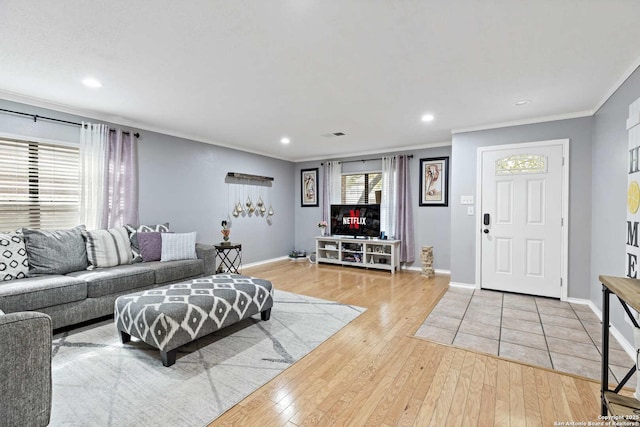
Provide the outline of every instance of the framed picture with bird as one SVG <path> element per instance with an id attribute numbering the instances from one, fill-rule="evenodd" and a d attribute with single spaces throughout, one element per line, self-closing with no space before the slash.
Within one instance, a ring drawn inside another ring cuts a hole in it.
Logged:
<path id="1" fill-rule="evenodd" d="M 420 191 L 419 206 L 448 206 L 448 167 L 449 157 L 438 157 L 434 158 L 428 158 L 420 159 L 420 176 L 419 183 Z"/>

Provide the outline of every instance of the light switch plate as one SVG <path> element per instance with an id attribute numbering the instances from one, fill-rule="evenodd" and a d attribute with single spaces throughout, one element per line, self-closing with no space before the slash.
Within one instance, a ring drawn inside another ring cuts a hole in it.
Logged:
<path id="1" fill-rule="evenodd" d="M 465 195 L 461 196 L 461 204 L 464 205 L 470 205 L 474 204 L 474 197 L 472 196 L 463 196 Z"/>

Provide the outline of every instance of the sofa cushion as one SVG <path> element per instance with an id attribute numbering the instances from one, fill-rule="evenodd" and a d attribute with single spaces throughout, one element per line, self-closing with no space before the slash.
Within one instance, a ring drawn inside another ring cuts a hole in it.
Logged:
<path id="1" fill-rule="evenodd" d="M 109 267 L 120 265 L 131 264 L 132 258 L 131 246 L 127 230 L 123 227 L 118 227 L 106 230 L 98 230 L 88 231 L 84 230 L 82 233 L 86 241 L 86 248 L 89 265 L 89 269 Z"/>
<path id="2" fill-rule="evenodd" d="M 57 275 L 47 275 L 9 281 L 10 282 L 0 282 L 0 309 L 6 312 L 28 311 L 61 304 L 82 300 L 87 297 L 87 284 L 82 280 L 73 277 Z"/>
<path id="3" fill-rule="evenodd" d="M 165 233 L 161 234 L 162 239 L 161 256 L 161 261 L 164 262 L 179 260 L 193 259 L 197 258 L 195 247 L 196 245 L 196 232 L 192 232 L 190 233 L 177 233 L 173 234 Z"/>
<path id="4" fill-rule="evenodd" d="M 74 272 L 67 275 L 87 282 L 87 297 L 94 298 L 125 291 L 132 290 L 137 288 L 154 284 L 155 276 L 154 270 L 147 268 L 141 265 L 124 265 L 107 268 Z"/>
<path id="5" fill-rule="evenodd" d="M 82 236 L 82 232 L 86 227 L 82 225 L 71 229 L 51 231 L 24 228 L 23 232 L 26 244 L 27 253 L 29 260 L 29 275 L 48 274 L 64 274 L 75 271 L 85 270 L 88 265 L 85 242 Z"/>
<path id="6" fill-rule="evenodd" d="M 24 238 L 22 234 L 14 233 L 0 233 L 0 281 L 6 281 L 16 279 L 27 278 L 29 266 Z"/>
<path id="7" fill-rule="evenodd" d="M 126 224 L 125 227 L 129 234 L 131 245 L 133 259 L 132 260 L 133 263 L 138 263 L 143 261 L 140 251 L 137 235 L 138 232 L 169 232 L 169 223 L 163 223 L 165 224 L 147 225 L 134 225 Z"/>
<path id="8" fill-rule="evenodd" d="M 138 232 L 138 241 L 141 254 L 143 262 L 159 261 L 161 259 L 162 247 L 162 238 L 160 232 Z"/>
<path id="9" fill-rule="evenodd" d="M 185 279 L 203 275 L 204 271 L 204 262 L 199 259 L 195 259 L 191 260 L 182 260 L 166 262 L 155 262 L 145 263 L 143 267 L 153 269 L 155 273 L 155 283 L 159 284 L 178 281 L 182 279 Z"/>

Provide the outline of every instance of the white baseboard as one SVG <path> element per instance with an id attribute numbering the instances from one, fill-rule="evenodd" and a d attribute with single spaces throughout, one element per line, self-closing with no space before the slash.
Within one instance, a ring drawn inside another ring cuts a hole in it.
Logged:
<path id="1" fill-rule="evenodd" d="M 288 256 L 283 256 L 281 257 L 280 257 L 264 260 L 246 264 L 243 264 L 242 267 L 243 269 L 262 265 L 271 263 L 284 260 L 290 259 L 290 257 Z"/>
<path id="2" fill-rule="evenodd" d="M 636 351 L 634 346 L 626 340 L 619 330 L 612 325 L 610 325 L 609 329 L 611 333 L 621 345 L 625 351 L 630 357 L 632 361 L 635 361 L 636 355 Z M 567 302 L 578 304 L 588 305 L 601 322 L 602 320 L 602 313 L 592 301 L 584 299 L 568 298 Z"/>
<path id="3" fill-rule="evenodd" d="M 415 271 L 420 272 L 422 271 L 422 267 L 414 266 L 406 267 L 408 266 L 401 266 L 401 270 Z M 451 274 L 450 270 L 438 269 L 434 269 L 434 272 L 438 274 L 444 274 L 449 275 Z"/>
<path id="4" fill-rule="evenodd" d="M 449 286 L 454 287 L 470 289 L 477 289 L 476 285 L 474 284 L 470 284 L 458 282 L 451 282 L 450 281 Z"/>

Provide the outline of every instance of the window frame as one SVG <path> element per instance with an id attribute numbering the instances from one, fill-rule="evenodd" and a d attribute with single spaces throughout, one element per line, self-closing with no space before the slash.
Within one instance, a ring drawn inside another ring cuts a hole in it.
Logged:
<path id="1" fill-rule="evenodd" d="M 368 171 L 346 172 L 341 173 L 341 204 L 377 204 L 374 198 L 373 202 L 369 201 L 369 197 L 371 190 L 369 190 L 369 182 L 368 175 L 376 174 L 380 176 L 379 185 L 380 183 L 380 191 L 382 191 L 383 178 L 383 174 L 382 170 L 366 170 Z M 350 202 L 346 201 L 345 197 L 346 193 L 344 186 L 346 176 L 353 176 L 356 175 L 365 175 L 365 179 L 363 195 L 365 196 L 365 202 Z M 375 190 L 375 184 L 374 187 Z"/>
<path id="2" fill-rule="evenodd" d="M 3 225 L 3 231 L 11 231 L 22 227 L 51 229 L 77 226 L 80 218 L 81 190 L 81 173 L 79 144 L 69 142 L 0 134 L 0 150 L 8 155 L 1 162 L 15 165 L 15 170 L 8 169 L 4 176 L 0 173 L 0 221 Z M 60 160 L 64 166 L 56 167 L 56 160 Z M 77 172 L 77 180 L 68 178 Z M 62 196 L 56 200 L 56 191 Z M 13 154 L 11 145 L 16 147 Z M 23 185 L 27 186 L 26 193 Z M 23 212 L 21 216 L 16 212 Z"/>

